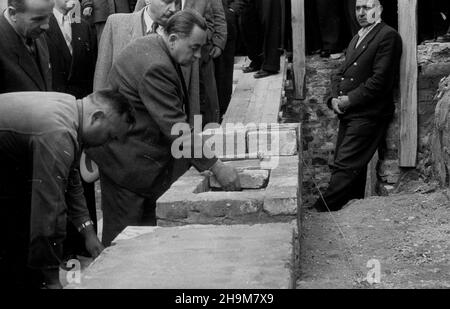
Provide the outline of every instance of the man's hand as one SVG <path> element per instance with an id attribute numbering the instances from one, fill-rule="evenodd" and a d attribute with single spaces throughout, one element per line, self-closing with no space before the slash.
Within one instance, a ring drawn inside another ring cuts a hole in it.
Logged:
<path id="1" fill-rule="evenodd" d="M 340 101 L 341 103 L 340 99 L 333 98 L 332 101 L 332 107 L 335 113 L 339 115 L 345 114 L 340 110 L 339 105 Z"/>
<path id="2" fill-rule="evenodd" d="M 91 254 L 92 258 L 96 259 L 105 248 L 104 247 L 98 238 L 93 227 L 94 226 L 89 226 L 82 230 L 81 232 L 85 240 L 85 244 L 87 251 Z"/>
<path id="3" fill-rule="evenodd" d="M 225 191 L 240 191 L 241 189 L 240 180 L 237 171 L 233 168 L 225 165 L 222 161 L 218 160 L 210 170 L 214 173 L 218 182 Z"/>
<path id="4" fill-rule="evenodd" d="M 213 58 L 215 58 L 219 57 L 222 53 L 222 52 L 221 48 L 217 47 L 218 46 L 213 46 L 210 52 L 210 56 Z"/>
<path id="5" fill-rule="evenodd" d="M 86 7 L 83 11 L 83 16 L 91 16 L 92 12 L 93 8 L 92 10 L 92 7 Z"/>

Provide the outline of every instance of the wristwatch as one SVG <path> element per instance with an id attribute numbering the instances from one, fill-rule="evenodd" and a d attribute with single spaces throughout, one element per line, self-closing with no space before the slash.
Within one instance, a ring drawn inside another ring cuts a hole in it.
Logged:
<path id="1" fill-rule="evenodd" d="M 89 226 L 93 226 L 94 224 L 92 220 L 90 220 L 86 222 L 81 224 L 78 228 L 78 232 L 80 232 Z"/>

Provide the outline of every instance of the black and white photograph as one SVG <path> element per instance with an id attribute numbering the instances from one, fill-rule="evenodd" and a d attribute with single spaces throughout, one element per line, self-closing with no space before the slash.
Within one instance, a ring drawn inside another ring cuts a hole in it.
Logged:
<path id="1" fill-rule="evenodd" d="M 167 291 L 148 295 L 157 302 L 175 305 L 279 305 L 298 298 L 304 290 L 387 290 L 450 289 L 450 0 L 0 0 L 0 236 L 0 289 L 5 290 L 146 290 Z"/>

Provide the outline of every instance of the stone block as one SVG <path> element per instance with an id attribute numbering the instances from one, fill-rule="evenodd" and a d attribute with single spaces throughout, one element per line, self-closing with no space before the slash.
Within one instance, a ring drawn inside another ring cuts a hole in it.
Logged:
<path id="1" fill-rule="evenodd" d="M 239 176 L 240 182 L 242 189 L 260 189 L 266 186 L 269 179 L 269 170 L 245 170 L 241 172 L 240 171 Z M 221 187 L 217 180 L 213 174 L 210 179 L 210 188 L 220 189 Z"/>
<path id="2" fill-rule="evenodd" d="M 247 139 L 248 151 L 250 154 L 255 153 L 261 153 L 265 155 L 276 156 L 293 156 L 297 154 L 298 145 L 297 132 L 295 128 L 271 126 L 266 128 L 260 127 L 255 130 L 249 130 L 247 134 Z"/>

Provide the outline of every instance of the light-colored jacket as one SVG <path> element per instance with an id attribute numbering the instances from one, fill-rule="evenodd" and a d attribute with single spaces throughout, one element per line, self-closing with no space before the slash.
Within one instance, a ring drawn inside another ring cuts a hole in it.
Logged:
<path id="1" fill-rule="evenodd" d="M 106 23 L 99 45 L 99 49 L 94 79 L 94 90 L 99 90 L 108 86 L 108 77 L 113 64 L 124 49 L 128 45 L 133 41 L 144 36 L 143 15 L 145 8 L 137 12 L 128 14 L 114 14 L 109 17 Z M 189 94 L 190 108 L 190 118 L 192 119 L 194 115 L 200 115 L 199 84 L 199 66 L 197 62 L 190 66 L 182 68 Z"/>

